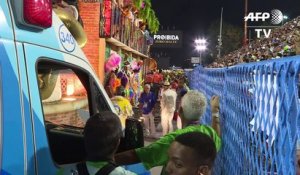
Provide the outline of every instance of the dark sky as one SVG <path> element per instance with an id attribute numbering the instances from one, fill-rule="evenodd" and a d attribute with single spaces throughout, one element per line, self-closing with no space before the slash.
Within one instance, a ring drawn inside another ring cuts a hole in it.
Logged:
<path id="1" fill-rule="evenodd" d="M 223 20 L 228 23 L 242 27 L 243 27 L 244 7 L 244 0 L 209 0 L 205 1 L 201 0 L 152 0 L 152 6 L 161 24 L 161 29 L 165 30 L 168 29 L 172 30 L 174 29 L 183 31 L 183 45 L 181 49 L 154 49 L 153 51 L 157 53 L 165 53 L 171 57 L 171 64 L 178 66 L 183 65 L 184 61 L 192 56 L 197 56 L 198 54 L 194 49 L 193 40 L 198 37 L 205 37 L 210 23 L 220 18 L 221 6 L 224 10 L 223 15 Z M 280 10 L 291 19 L 300 15 L 300 0 L 248 0 L 248 11 L 256 12 L 260 11 L 265 12 L 269 12 L 273 9 L 278 9 Z"/>

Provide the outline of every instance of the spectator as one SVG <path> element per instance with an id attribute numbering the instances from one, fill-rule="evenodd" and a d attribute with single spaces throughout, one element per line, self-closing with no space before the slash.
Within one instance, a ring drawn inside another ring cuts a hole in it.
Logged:
<path id="1" fill-rule="evenodd" d="M 144 166 L 148 169 L 157 166 L 163 166 L 167 164 L 168 158 L 167 152 L 171 144 L 175 139 L 178 136 L 185 133 L 194 132 L 198 132 L 203 133 L 211 137 L 214 141 L 217 150 L 219 150 L 221 146 L 220 133 L 219 119 L 218 115 L 219 109 L 219 97 L 215 96 L 211 99 L 212 119 L 212 124 L 213 128 L 207 125 L 198 124 L 200 117 L 204 114 L 206 107 L 206 100 L 205 96 L 201 93 L 194 90 L 190 90 L 182 99 L 180 110 L 180 116 L 182 119 L 183 124 L 183 128 L 170 133 L 164 136 L 158 140 L 149 145 L 145 147 L 127 151 L 116 155 L 116 161 L 120 164 L 130 164 L 142 162 Z"/>
<path id="2" fill-rule="evenodd" d="M 299 40 L 300 36 L 299 32 L 300 26 L 300 17 L 298 17 L 285 23 L 284 25 L 274 29 L 271 33 L 269 38 L 259 38 L 255 40 L 250 42 L 248 46 L 243 47 L 226 55 L 221 58 L 216 59 L 214 62 L 206 67 L 218 68 L 219 67 L 232 66 L 242 62 L 251 62 L 260 61 L 268 59 L 280 58 L 288 56 L 299 55 L 300 53 L 300 44 Z"/>
<path id="3" fill-rule="evenodd" d="M 210 137 L 205 134 L 198 132 L 190 132 L 177 136 L 171 145 L 168 151 L 168 155 L 169 159 L 166 168 L 167 175 L 210 175 L 213 164 L 216 157 L 216 149 L 215 145 L 213 141 Z"/>
<path id="4" fill-rule="evenodd" d="M 84 139 L 87 156 L 87 163 L 86 163 L 89 174 L 95 174 L 104 167 L 109 164 L 116 166 L 114 170 L 109 175 L 131 175 L 136 174 L 128 171 L 127 171 L 121 167 L 114 165 L 114 155 L 119 145 L 122 134 L 122 129 L 119 117 L 115 114 L 109 111 L 104 111 L 106 112 L 101 112 L 89 118 L 84 128 Z"/>

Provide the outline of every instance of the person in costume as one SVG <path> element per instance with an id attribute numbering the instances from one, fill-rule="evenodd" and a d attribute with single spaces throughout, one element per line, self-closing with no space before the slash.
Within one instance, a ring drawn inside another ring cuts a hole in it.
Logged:
<path id="1" fill-rule="evenodd" d="M 121 80 L 117 78 L 116 74 L 115 73 L 111 73 L 109 83 L 109 85 L 112 89 L 112 91 L 113 97 L 116 93 L 117 88 L 121 85 Z"/>
<path id="2" fill-rule="evenodd" d="M 125 122 L 127 118 L 133 116 L 134 112 L 133 114 L 132 106 L 130 102 L 126 97 L 125 99 L 125 90 L 123 86 L 119 86 L 117 89 L 116 96 L 112 97 L 111 100 L 112 101 L 114 105 L 118 106 L 119 110 L 119 116 L 123 127 L 124 125 L 125 127 Z"/>

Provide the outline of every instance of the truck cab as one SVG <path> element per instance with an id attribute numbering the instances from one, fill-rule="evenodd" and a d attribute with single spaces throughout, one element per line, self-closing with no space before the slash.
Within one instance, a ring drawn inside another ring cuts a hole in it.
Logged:
<path id="1" fill-rule="evenodd" d="M 52 1 L 46 0 L 0 0 L 0 7 L 0 120 L 0 166 L 1 174 L 10 174 L 15 175 L 28 174 L 53 175 L 66 165 L 74 164 L 84 160 L 85 154 L 83 142 L 83 127 L 88 117 L 100 111 L 109 110 L 115 110 L 87 59 L 70 32 L 50 7 L 40 7 Z M 32 13 L 35 9 L 49 11 L 37 16 L 45 19 L 30 19 L 37 15 Z M 51 15 L 50 26 L 46 15 Z"/>

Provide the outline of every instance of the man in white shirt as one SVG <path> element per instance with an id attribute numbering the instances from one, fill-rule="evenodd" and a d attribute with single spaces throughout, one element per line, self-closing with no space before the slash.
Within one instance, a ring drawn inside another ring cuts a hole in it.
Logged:
<path id="1" fill-rule="evenodd" d="M 164 135 L 168 133 L 173 131 L 173 126 L 172 122 L 174 114 L 176 107 L 176 101 L 177 95 L 176 91 L 173 90 L 169 88 L 170 86 L 170 84 L 167 80 L 163 85 L 164 87 L 162 88 L 164 88 L 161 94 L 161 119 L 162 131 L 162 135 Z"/>

